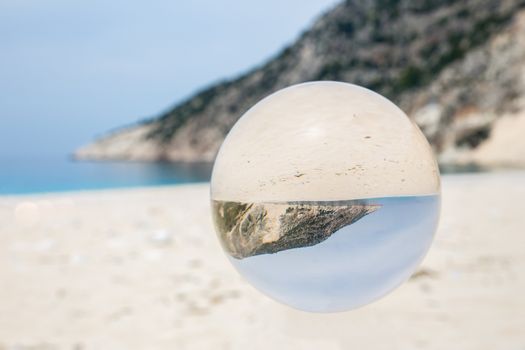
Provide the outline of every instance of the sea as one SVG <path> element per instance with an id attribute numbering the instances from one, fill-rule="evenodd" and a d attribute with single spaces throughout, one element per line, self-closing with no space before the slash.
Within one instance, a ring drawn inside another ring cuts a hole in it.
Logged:
<path id="1" fill-rule="evenodd" d="M 43 156 L 33 157 L 25 156 L 23 157 L 0 157 L 0 195 L 13 195 L 56 192 L 91 190 L 119 188 L 173 185 L 203 182 L 209 181 L 211 175 L 212 163 L 159 163 L 137 162 L 96 162 L 76 161 L 66 156 Z"/>
<path id="2" fill-rule="evenodd" d="M 38 156 L 30 157 L 0 156 L 0 195 L 11 195 L 56 192 L 138 187 L 172 185 L 205 182 L 210 180 L 213 164 L 209 162 L 193 163 L 170 163 L 166 162 L 156 163 L 145 162 L 77 161 L 65 155 L 55 155 L 51 156 Z M 441 173 L 477 172 L 486 170 L 471 166 L 465 167 L 443 167 Z"/>

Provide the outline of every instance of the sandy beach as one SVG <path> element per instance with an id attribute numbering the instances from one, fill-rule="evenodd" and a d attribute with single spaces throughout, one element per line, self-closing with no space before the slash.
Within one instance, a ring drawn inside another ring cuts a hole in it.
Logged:
<path id="1" fill-rule="evenodd" d="M 468 175 L 443 176 L 443 201 L 441 222 L 433 246 L 421 267 L 410 280 L 382 300 L 354 311 L 335 314 L 313 314 L 297 311 L 270 300 L 245 283 L 230 265 L 218 244 L 210 218 L 207 184 L 151 188 L 0 197 L 0 350 L 47 349 L 324 349 L 525 349 L 525 172 L 515 171 Z"/>

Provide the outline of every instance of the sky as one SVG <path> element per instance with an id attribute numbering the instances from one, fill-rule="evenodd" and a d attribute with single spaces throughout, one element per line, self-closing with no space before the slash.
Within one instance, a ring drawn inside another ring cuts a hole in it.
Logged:
<path id="1" fill-rule="evenodd" d="M 46 155 L 68 155 L 75 149 L 112 129 L 158 115 L 201 88 L 219 80 L 235 76 L 270 58 L 286 45 L 290 43 L 322 13 L 338 2 L 334 0 L 267 0 L 263 1 L 213 0 L 179 1 L 167 0 L 139 1 L 0 0 L 0 156 L 14 157 Z"/>

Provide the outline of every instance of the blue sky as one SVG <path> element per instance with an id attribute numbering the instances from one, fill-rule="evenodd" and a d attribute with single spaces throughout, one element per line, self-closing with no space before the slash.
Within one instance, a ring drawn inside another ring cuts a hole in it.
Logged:
<path id="1" fill-rule="evenodd" d="M 333 0 L 270 0 L 254 2 L 236 0 L 158 1 L 54 1 L 0 0 L 0 156 L 13 156 L 67 154 L 79 146 L 110 129 L 156 115 L 202 87 L 220 79 L 234 76 L 266 60 L 292 41 L 321 13 L 338 2 Z"/>

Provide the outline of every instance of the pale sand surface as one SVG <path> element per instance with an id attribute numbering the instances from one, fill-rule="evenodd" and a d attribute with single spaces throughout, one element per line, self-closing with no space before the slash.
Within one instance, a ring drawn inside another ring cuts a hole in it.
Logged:
<path id="1" fill-rule="evenodd" d="M 339 82 L 322 81 L 298 84 L 276 92 L 260 101 L 243 115 L 230 131 L 222 144 L 215 161 L 211 182 L 213 186 L 212 199 L 243 202 L 255 202 L 341 200 L 394 196 L 436 194 L 439 190 L 439 171 L 434 155 L 425 137 L 414 123 L 393 103 L 375 92 L 356 85 Z M 350 154 L 340 150 L 351 150 Z"/>
<path id="2" fill-rule="evenodd" d="M 227 261 L 218 244 L 210 221 L 207 185 L 12 197 L 0 197 L 0 349 L 327 349 L 525 349 L 525 172 L 444 176 L 442 221 L 435 242 L 419 273 L 401 287 L 380 301 L 352 312 L 325 315 L 304 313 L 280 305 L 268 299 L 243 282 Z"/>

